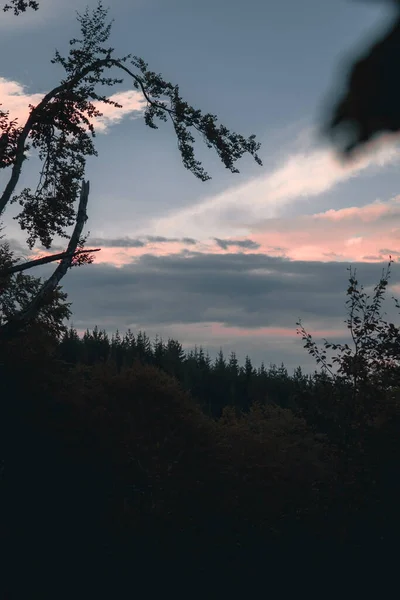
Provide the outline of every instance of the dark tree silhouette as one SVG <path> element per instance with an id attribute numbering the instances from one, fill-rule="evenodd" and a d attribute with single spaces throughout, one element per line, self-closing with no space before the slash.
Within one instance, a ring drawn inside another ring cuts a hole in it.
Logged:
<path id="1" fill-rule="evenodd" d="M 11 0 L 3 6 L 3 11 L 8 12 L 9 10 L 13 10 L 15 16 L 17 16 L 22 13 L 26 12 L 27 9 L 30 8 L 36 11 L 39 9 L 39 3 L 34 0 Z"/>
<path id="2" fill-rule="evenodd" d="M 335 143 L 344 157 L 349 157 L 357 150 L 380 134 L 387 132 L 398 132 L 400 128 L 400 85 L 398 81 L 397 73 L 400 62 L 400 0 L 389 0 L 395 9 L 392 23 L 386 32 L 366 49 L 362 56 L 353 61 L 347 72 L 347 82 L 344 94 L 340 100 L 335 104 L 325 130 Z"/>
<path id="3" fill-rule="evenodd" d="M 31 249 L 38 240 L 49 250 L 56 234 L 69 240 L 66 256 L 43 287 L 39 297 L 26 310 L 24 315 L 14 316 L 13 329 L 21 327 L 35 315 L 45 295 L 51 292 L 71 266 L 91 261 L 90 254 L 78 254 L 83 248 L 85 240 L 81 235 L 87 216 L 86 209 L 89 191 L 88 182 L 83 181 L 87 157 L 98 155 L 93 140 L 95 134 L 94 119 L 103 115 L 93 102 L 122 107 L 102 93 L 100 87 L 110 87 L 122 83 L 123 79 L 109 76 L 110 69 L 129 76 L 135 89 L 142 94 L 146 103 L 144 114 L 145 123 L 152 129 L 158 129 L 157 121 L 171 121 L 176 135 L 183 165 L 202 181 L 211 179 L 194 153 L 195 133 L 199 134 L 209 149 L 213 147 L 222 162 L 232 173 L 238 173 L 235 162 L 248 152 L 261 165 L 257 152 L 260 147 L 253 134 L 246 138 L 229 130 L 218 122 L 215 114 L 205 114 L 189 105 L 180 95 L 179 87 L 166 81 L 158 74 L 149 70 L 144 60 L 130 54 L 122 57 L 115 57 L 114 48 L 107 46 L 112 23 L 107 21 L 108 10 L 99 2 L 97 8 L 78 16 L 82 38 L 70 40 L 71 50 L 65 58 L 57 50 L 52 63 L 62 66 L 66 77 L 35 106 L 30 106 L 30 114 L 22 128 L 9 119 L 8 112 L 0 111 L 0 168 L 10 168 L 10 177 L 0 198 L 0 216 L 9 204 L 18 202 L 22 209 L 16 217 L 22 230 L 28 233 L 27 243 Z M 43 165 L 35 188 L 26 187 L 19 194 L 15 193 L 30 146 L 35 149 Z M 64 230 L 75 224 L 72 237 Z M 74 206 L 80 195 L 78 211 Z"/>

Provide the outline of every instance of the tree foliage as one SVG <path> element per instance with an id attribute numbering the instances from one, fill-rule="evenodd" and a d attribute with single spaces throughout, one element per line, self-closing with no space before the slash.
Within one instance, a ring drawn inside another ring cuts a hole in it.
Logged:
<path id="1" fill-rule="evenodd" d="M 225 126 L 217 124 L 217 117 L 194 109 L 180 96 L 179 87 L 165 81 L 162 76 L 148 69 L 148 65 L 140 58 L 132 55 L 116 58 L 114 48 L 106 45 L 111 31 L 111 23 L 106 22 L 108 11 L 99 4 L 92 14 L 88 10 L 77 18 L 81 27 L 81 39 L 74 39 L 70 41 L 72 47 L 68 56 L 64 58 L 57 50 L 52 62 L 63 67 L 66 75 L 61 84 L 49 92 L 36 107 L 31 106 L 30 116 L 22 129 L 15 130 L 15 123 L 7 121 L 7 114 L 3 112 L 2 132 L 14 140 L 17 135 L 17 144 L 12 147 L 8 143 L 3 152 L 6 157 L 5 166 L 12 162 L 12 174 L 0 201 L 0 211 L 4 210 L 8 202 L 18 202 L 23 209 L 17 218 L 22 229 L 28 232 L 28 244 L 32 247 L 38 239 L 46 248 L 50 247 L 54 235 L 66 236 L 65 229 L 73 224 L 75 215 L 73 207 L 85 169 L 86 158 L 97 154 L 93 141 L 95 134 L 94 119 L 103 115 L 93 102 L 113 105 L 116 109 L 121 106 L 96 89 L 103 86 L 110 87 L 123 82 L 123 79 L 106 75 L 107 71 L 113 68 L 129 75 L 133 80 L 134 88 L 141 91 L 147 103 L 144 113 L 145 123 L 152 128 L 157 128 L 156 119 L 163 121 L 171 120 L 178 140 L 178 145 L 184 166 L 203 181 L 210 179 L 201 164 L 195 157 L 193 145 L 195 140 L 192 129 L 200 134 L 209 148 L 214 148 L 224 165 L 234 173 L 238 172 L 234 163 L 247 152 L 261 165 L 257 152 L 260 146 L 253 135 L 246 139 L 241 135 L 229 131 Z M 36 189 L 26 188 L 17 195 L 13 195 L 27 150 L 31 146 L 37 151 L 43 166 Z"/>
<path id="2" fill-rule="evenodd" d="M 399 88 L 397 82 L 397 69 L 400 44 L 400 2 L 396 0 L 390 0 L 395 9 L 393 18 L 386 32 L 366 48 L 360 57 L 349 62 L 345 78 L 346 83 L 344 92 L 341 98 L 334 103 L 324 130 L 334 142 L 344 157 L 351 157 L 354 153 L 383 133 L 397 133 L 400 129 Z"/>
<path id="3" fill-rule="evenodd" d="M 301 336 L 306 349 L 322 369 L 318 395 L 321 399 L 319 407 L 314 405 L 312 409 L 317 422 L 335 433 L 346 444 L 359 444 L 359 437 L 376 424 L 389 421 L 400 413 L 400 328 L 393 323 L 386 321 L 381 314 L 381 307 L 390 276 L 390 267 L 393 262 L 391 258 L 388 265 L 374 291 L 372 298 L 364 290 L 356 278 L 356 272 L 350 269 L 347 306 L 348 310 L 347 326 L 349 330 L 353 347 L 346 343 L 330 343 L 325 339 L 321 350 L 299 320 L 297 333 Z M 398 301 L 393 297 L 397 308 L 400 308 Z M 333 352 L 339 352 L 330 358 L 327 356 Z M 311 408 L 308 401 L 307 412 Z"/>
<path id="4" fill-rule="evenodd" d="M 375 389 L 388 387 L 396 383 L 400 375 L 400 329 L 382 318 L 381 307 L 390 276 L 390 267 L 393 262 L 390 258 L 386 271 L 383 271 L 381 279 L 375 287 L 372 299 L 359 284 L 355 273 L 350 269 L 349 286 L 347 290 L 348 299 L 346 303 L 348 310 L 348 316 L 346 323 L 350 333 L 353 344 L 353 349 L 347 344 L 331 343 L 324 339 L 324 350 L 319 350 L 311 335 L 307 333 L 300 321 L 296 324 L 299 326 L 297 333 L 301 335 L 307 349 L 312 356 L 316 358 L 318 364 L 334 378 L 333 363 L 338 364 L 337 375 L 344 378 L 352 387 L 353 393 L 357 395 L 363 392 L 366 385 L 373 385 Z M 326 350 L 339 350 L 339 355 L 333 357 L 330 362 L 327 358 Z M 396 307 L 400 307 L 398 301 L 393 297 Z"/>
<path id="5" fill-rule="evenodd" d="M 184 351 L 180 342 L 174 339 L 163 340 L 157 337 L 152 342 L 145 332 L 139 331 L 136 335 L 129 329 L 124 335 L 117 332 L 109 337 L 106 331 L 96 327 L 79 336 L 75 328 L 71 327 L 62 335 L 56 354 L 71 365 L 82 363 L 88 366 L 101 365 L 113 365 L 119 373 L 123 368 L 130 368 L 138 363 L 156 367 L 171 376 L 175 377 L 199 404 L 207 415 L 213 417 L 220 417 L 225 407 L 231 407 L 240 412 L 248 412 L 254 403 L 269 404 L 276 404 L 284 408 L 295 408 L 298 395 L 312 385 L 313 377 L 304 375 L 299 367 L 291 377 L 283 364 L 280 368 L 272 364 L 266 369 L 264 365 L 256 370 L 252 364 L 249 356 L 242 366 L 233 352 L 228 364 L 221 350 L 213 362 L 201 347 L 194 350 Z"/>
<path id="6" fill-rule="evenodd" d="M 164 80 L 161 75 L 149 70 L 144 60 L 131 54 L 117 58 L 114 48 L 108 45 L 112 22 L 107 22 L 108 11 L 100 3 L 91 13 L 88 8 L 82 15 L 77 14 L 82 37 L 70 41 L 70 53 L 64 57 L 57 50 L 51 63 L 60 65 L 65 71 L 65 78 L 35 106 L 30 106 L 30 114 L 25 124 L 19 127 L 6 111 L 0 112 L 0 168 L 11 168 L 10 176 L 0 200 L 0 215 L 9 203 L 19 203 L 21 210 L 16 218 L 22 230 L 28 232 L 27 242 L 31 250 L 38 241 L 46 248 L 50 248 L 55 236 L 70 238 L 66 230 L 73 225 L 81 232 L 86 217 L 86 202 L 76 210 L 75 205 L 82 185 L 87 157 L 98 155 L 94 143 L 96 118 L 103 116 L 98 105 L 107 104 L 118 108 L 122 106 L 108 97 L 103 91 L 123 82 L 123 78 L 112 75 L 112 70 L 132 78 L 134 88 L 141 92 L 145 101 L 144 120 L 151 129 L 158 129 L 157 121 L 172 121 L 184 166 L 203 182 L 210 178 L 194 154 L 194 132 L 202 137 L 209 148 L 214 148 L 222 162 L 231 172 L 237 173 L 236 161 L 248 152 L 261 165 L 261 161 L 257 153 L 260 146 L 253 135 L 247 138 L 228 130 L 225 126 L 218 123 L 215 115 L 205 114 L 191 106 L 181 97 L 179 87 Z M 42 165 L 36 187 L 24 187 L 19 193 L 14 193 L 30 148 L 38 155 Z M 82 249 L 85 239 L 74 233 L 70 239 L 67 256 L 61 263 L 69 269 L 76 250 Z M 79 255 L 74 264 L 90 262 L 90 252 L 84 256 Z"/>
<path id="7" fill-rule="evenodd" d="M 8 0 L 10 1 L 3 6 L 3 12 L 8 12 L 9 10 L 13 10 L 14 15 L 17 16 L 22 13 L 26 12 L 29 9 L 36 11 L 39 9 L 39 3 L 35 0 Z"/>
<path id="8" fill-rule="evenodd" d="M 0 327 L 13 320 L 16 315 L 26 309 L 39 292 L 43 284 L 40 278 L 24 274 L 20 272 L 1 276 L 2 271 L 12 268 L 17 261 L 7 241 L 0 241 Z M 49 333 L 58 339 L 66 329 L 65 320 L 71 317 L 70 303 L 66 302 L 67 294 L 63 292 L 60 286 L 56 286 L 45 299 L 34 318 L 30 324 L 40 323 Z"/>

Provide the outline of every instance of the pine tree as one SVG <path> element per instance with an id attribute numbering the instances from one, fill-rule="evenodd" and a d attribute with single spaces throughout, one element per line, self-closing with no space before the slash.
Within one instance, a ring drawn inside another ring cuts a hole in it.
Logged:
<path id="1" fill-rule="evenodd" d="M 97 324 L 91 332 L 87 329 L 83 337 L 83 347 L 84 361 L 89 365 L 93 365 L 99 362 L 105 363 L 108 360 L 110 352 L 110 341 L 105 330 L 99 330 Z"/>
<path id="2" fill-rule="evenodd" d="M 165 354 L 165 345 L 162 338 L 158 337 L 158 335 L 157 335 L 154 342 L 153 347 L 153 351 L 154 363 L 157 367 L 161 368 L 163 365 L 164 358 Z"/>
<path id="3" fill-rule="evenodd" d="M 82 350 L 83 344 L 81 339 L 78 334 L 77 330 L 71 326 L 70 328 L 65 331 L 59 344 L 58 349 L 58 354 L 61 359 L 69 363 L 76 364 L 80 362 L 82 358 Z"/>
<path id="4" fill-rule="evenodd" d="M 252 363 L 250 357 L 247 355 L 246 354 L 245 360 L 244 373 L 245 375 L 248 380 L 254 375 L 255 371 L 252 365 Z"/>
<path id="5" fill-rule="evenodd" d="M 117 328 L 116 334 L 112 336 L 110 348 L 110 359 L 116 366 L 118 374 L 121 370 L 124 360 L 124 352 L 123 341 Z"/>
<path id="6" fill-rule="evenodd" d="M 221 348 L 218 353 L 214 363 L 214 372 L 217 372 L 224 373 L 226 369 L 226 362 L 223 353 L 222 348 Z"/>
<path id="7" fill-rule="evenodd" d="M 167 342 L 165 350 L 164 361 L 164 366 L 166 371 L 171 375 L 176 377 L 180 380 L 183 379 L 183 367 L 185 356 L 182 345 L 179 341 L 169 338 Z"/>
<path id="8" fill-rule="evenodd" d="M 228 366 L 230 372 L 233 378 L 234 378 L 239 375 L 239 363 L 235 352 L 233 350 L 230 355 Z"/>

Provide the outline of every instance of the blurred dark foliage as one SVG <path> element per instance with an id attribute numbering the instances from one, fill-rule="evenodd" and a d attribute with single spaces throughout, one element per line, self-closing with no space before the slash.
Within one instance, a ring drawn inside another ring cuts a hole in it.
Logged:
<path id="1" fill-rule="evenodd" d="M 389 4 L 393 4 L 393 16 L 391 24 L 383 34 L 366 48 L 362 55 L 348 62 L 344 95 L 335 104 L 325 129 L 344 157 L 349 157 L 380 135 L 386 133 L 397 133 L 400 128 L 400 86 L 397 75 L 400 62 L 400 3 L 396 0 L 392 0 Z"/>

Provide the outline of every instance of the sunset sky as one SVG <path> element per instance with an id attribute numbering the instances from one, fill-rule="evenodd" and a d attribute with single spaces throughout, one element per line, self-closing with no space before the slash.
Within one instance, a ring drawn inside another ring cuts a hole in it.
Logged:
<path id="1" fill-rule="evenodd" d="M 80 332 L 97 324 L 109 332 L 144 329 L 149 335 L 178 338 L 187 348 L 202 344 L 214 356 L 221 346 L 226 354 L 235 349 L 241 362 L 248 353 L 255 365 L 284 362 L 290 371 L 299 364 L 311 372 L 315 366 L 295 332 L 298 318 L 316 339 L 345 340 L 347 269 L 351 263 L 366 289 L 377 284 L 390 253 L 397 263 L 400 250 L 400 149 L 391 138 L 344 167 L 317 131 L 326 107 L 342 84 L 343 65 L 384 28 L 391 15 L 388 4 L 340 0 L 112 0 L 109 16 L 115 19 L 110 42 L 119 56 L 130 52 L 141 57 L 167 80 L 180 85 L 181 94 L 192 106 L 217 115 L 228 128 L 247 137 L 254 132 L 261 143 L 262 168 L 248 156 L 237 163 L 241 174 L 232 174 L 221 165 L 215 153 L 197 140 L 196 151 L 213 180 L 202 183 L 183 167 L 171 123 L 161 123 L 157 132 L 146 127 L 142 118 L 143 101 L 128 79 L 111 92 L 124 108 L 108 110 L 97 124 L 99 157 L 88 162 L 87 177 L 90 181 L 89 216 L 90 245 L 102 248 L 93 265 L 71 270 L 62 282 L 73 308 L 73 324 Z M 74 12 L 97 5 L 94 0 L 40 0 L 41 10 L 15 17 L 10 13 L 0 15 L 0 103 L 23 123 L 29 107 L 59 83 L 63 71 L 49 62 L 56 48 L 67 54 L 69 39 L 80 35 Z M 29 254 L 15 220 L 15 204 L 5 212 L 6 233 L 20 257 Z M 35 185 L 38 162 L 33 158 L 26 163 L 20 186 Z M 400 265 L 393 264 L 389 297 L 400 290 Z M 392 302 L 385 307 L 392 319 L 397 315 Z M 0 183 L 4 186 L 8 173 L 0 173 Z M 36 273 L 46 275 L 49 268 Z"/>

